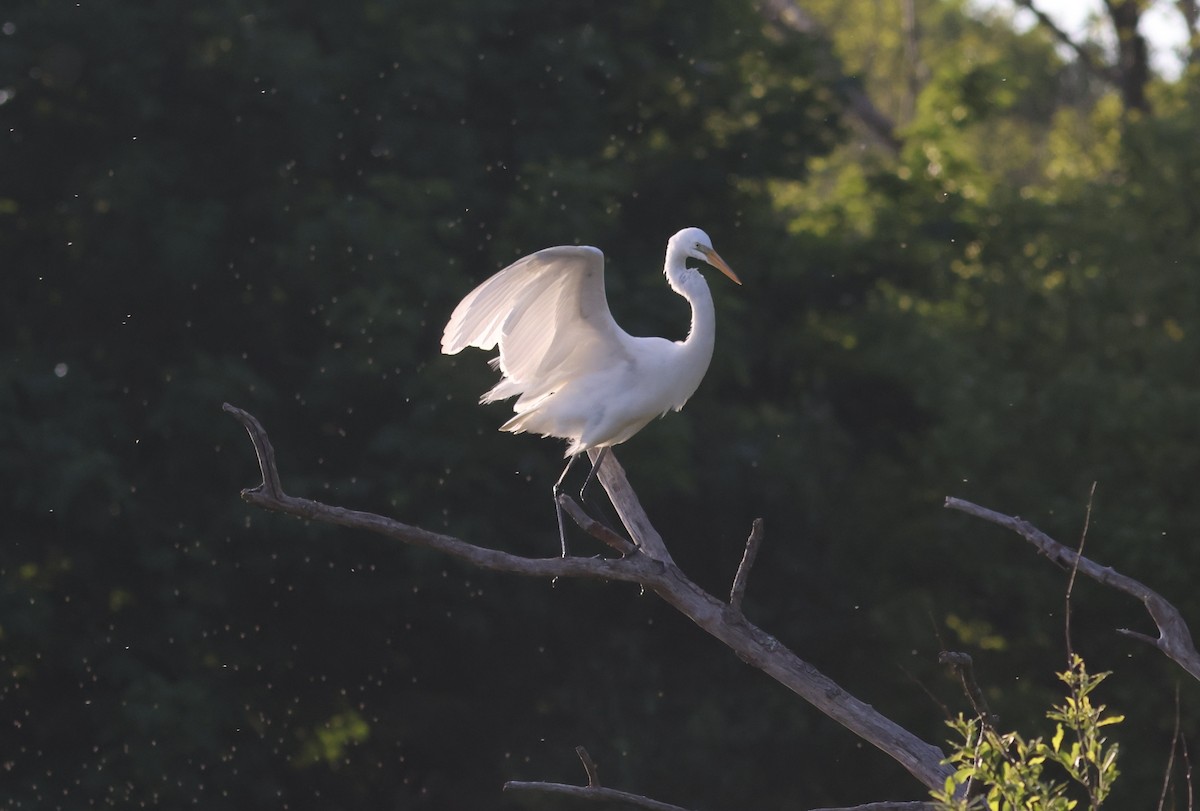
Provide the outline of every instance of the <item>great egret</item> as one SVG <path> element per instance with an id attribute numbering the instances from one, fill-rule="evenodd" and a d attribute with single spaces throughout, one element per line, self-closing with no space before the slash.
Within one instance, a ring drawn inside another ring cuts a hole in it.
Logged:
<path id="1" fill-rule="evenodd" d="M 715 340 L 715 313 L 709 288 L 698 270 L 685 264 L 690 257 L 713 266 L 740 285 L 740 280 L 713 248 L 708 234 L 695 227 L 680 230 L 667 243 L 664 273 L 671 288 L 689 302 L 692 311 L 690 332 L 684 341 L 631 336 L 617 325 L 608 307 L 604 287 L 602 251 L 590 246 L 563 246 L 547 248 L 520 259 L 480 284 L 458 304 L 445 328 L 441 346 L 443 353 L 454 354 L 471 345 L 488 351 L 499 344 L 499 356 L 490 362 L 503 373 L 500 382 L 480 398 L 483 404 L 519 395 L 514 405 L 515 414 L 500 429 L 516 433 L 528 431 L 569 440 L 567 465 L 553 488 L 563 554 L 567 553 L 559 491 L 575 459 L 590 448 L 601 448 L 581 491 L 581 497 L 599 468 L 609 447 L 626 441 L 657 416 L 680 410 L 697 388 L 710 363 Z"/>

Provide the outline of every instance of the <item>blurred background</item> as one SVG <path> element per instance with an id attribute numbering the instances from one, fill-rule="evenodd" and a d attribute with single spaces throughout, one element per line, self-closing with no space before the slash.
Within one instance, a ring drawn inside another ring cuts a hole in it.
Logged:
<path id="1" fill-rule="evenodd" d="M 0 254 L 3 258 L 0 473 L 6 517 L 0 561 L 0 802 L 6 808 L 514 809 L 505 779 L 585 782 L 573 747 L 589 749 L 607 785 L 702 809 L 803 808 L 925 796 L 904 770 L 744 664 L 652 596 L 625 585 L 494 576 L 381 538 L 258 512 L 237 497 L 258 478 L 250 442 L 220 403 L 246 407 L 267 425 L 289 493 L 370 511 L 523 555 L 558 553 L 550 487 L 561 469 L 560 442 L 497 433 L 510 409 L 475 402 L 496 377 L 479 351 L 440 356 L 440 331 L 457 300 L 517 256 L 554 244 L 591 243 L 606 251 L 612 310 L 630 333 L 684 337 L 688 312 L 659 275 L 666 239 L 684 225 L 702 226 L 745 284 L 712 277 L 719 331 L 713 366 L 687 408 L 647 428 L 617 454 L 682 569 L 715 594 L 726 593 L 753 518 L 764 517 L 767 537 L 747 595 L 747 614 L 857 696 L 932 743 L 945 743 L 947 714 L 970 710 L 955 679 L 935 662 L 941 648 L 967 651 L 1002 726 L 1042 735 L 1064 663 L 1064 574 L 1016 537 L 941 508 L 948 494 L 1024 517 L 1074 545 L 1096 482 L 1087 553 L 1155 587 L 1200 623 L 1200 502 L 1192 491 L 1200 461 L 1200 167 L 1195 3 L 1112 1 L 1070 31 L 1003 3 L 979 6 L 952 0 L 550 2 L 546 0 L 81 3 L 17 0 L 0 13 Z M 1176 717 L 1195 730 L 1200 689 L 1156 651 L 1112 629 L 1153 630 L 1137 602 L 1082 581 L 1075 590 L 1074 645 L 1093 671 L 1114 671 L 1095 698 L 1127 716 L 1114 807 L 1146 807 L 1159 796 Z M 1175 51 L 1153 51 L 1138 32 L 1150 9 L 1177 32 Z M 577 552 L 606 551 L 576 535 Z"/>

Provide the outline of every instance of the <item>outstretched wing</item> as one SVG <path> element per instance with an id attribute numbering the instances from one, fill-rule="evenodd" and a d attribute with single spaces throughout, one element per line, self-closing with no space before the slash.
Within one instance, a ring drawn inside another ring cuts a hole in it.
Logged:
<path id="1" fill-rule="evenodd" d="M 624 356 L 627 336 L 614 321 L 605 298 L 602 252 L 589 246 L 565 246 L 545 249 L 517 261 L 482 283 L 462 300 L 452 314 L 443 334 L 442 351 L 452 355 L 471 345 L 486 350 L 498 345 L 501 352 L 496 362 L 505 377 L 484 399 L 495 400 L 522 393 L 522 404 L 551 393 L 576 374 L 592 370 L 598 364 Z"/>

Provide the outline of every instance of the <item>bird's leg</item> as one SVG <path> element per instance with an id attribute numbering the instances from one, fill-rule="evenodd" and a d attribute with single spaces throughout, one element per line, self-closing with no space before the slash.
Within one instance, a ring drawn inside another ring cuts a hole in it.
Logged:
<path id="1" fill-rule="evenodd" d="M 603 446 L 596 457 L 582 487 L 579 492 L 579 496 L 582 503 L 589 508 L 593 518 L 599 517 L 600 522 L 610 528 L 616 525 L 612 519 L 612 514 L 602 503 L 592 500 L 586 493 L 588 487 L 596 477 L 609 451 L 609 446 Z"/>
<path id="2" fill-rule="evenodd" d="M 601 448 L 579 492 L 580 500 L 589 506 L 593 506 L 586 495 L 586 490 L 596 477 L 599 470 L 609 450 L 608 445 Z"/>
<path id="3" fill-rule="evenodd" d="M 575 461 L 580 454 L 575 454 L 570 457 L 566 467 L 553 488 L 563 558 L 570 556 L 565 535 L 565 525 L 562 508 L 559 501 L 564 482 Z M 596 477 L 600 467 L 608 452 L 608 446 L 601 448 L 579 492 L 579 498 L 585 507 L 590 507 L 594 515 L 596 511 L 605 512 L 600 504 L 595 503 L 588 498 L 586 491 L 588 487 Z M 607 515 L 604 521 L 599 522 L 607 526 Z"/>
<path id="4" fill-rule="evenodd" d="M 565 536 L 565 526 L 564 522 L 563 511 L 558 499 L 562 489 L 562 485 L 575 461 L 578 457 L 578 454 L 570 456 L 567 464 L 559 478 L 553 487 L 553 493 L 560 538 L 562 557 L 565 558 L 569 556 L 567 544 Z"/>

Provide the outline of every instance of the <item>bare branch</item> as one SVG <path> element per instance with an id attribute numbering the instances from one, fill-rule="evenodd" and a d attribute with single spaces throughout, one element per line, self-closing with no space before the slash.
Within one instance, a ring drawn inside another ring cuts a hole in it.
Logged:
<path id="1" fill-rule="evenodd" d="M 1140 632 L 1125 628 L 1116 628 L 1116 633 L 1145 643 L 1155 647 L 1158 647 L 1158 637 L 1153 636 Z"/>
<path id="2" fill-rule="evenodd" d="M 1074 653 L 1071 630 L 1072 606 L 1071 599 L 1078 572 L 1079 561 L 1082 559 L 1090 523 L 1095 491 L 1097 484 L 1094 480 L 1089 491 L 1083 526 L 1078 546 L 1072 564 L 1065 594 L 1064 607 L 1064 636 L 1068 659 L 1068 667 L 1073 668 Z"/>
<path id="3" fill-rule="evenodd" d="M 1174 770 L 1175 761 L 1180 741 L 1180 690 L 1177 682 L 1175 692 L 1174 728 L 1171 738 L 1171 746 L 1164 773 L 1163 783 L 1156 811 L 1163 811 Z"/>
<path id="4" fill-rule="evenodd" d="M 647 811 L 688 811 L 687 809 L 628 792 L 601 787 L 598 774 L 598 768 L 584 747 L 578 745 L 575 750 L 583 765 L 588 778 L 588 785 L 583 787 L 566 784 L 543 782 L 509 781 L 504 784 L 503 790 L 507 791 L 549 795 L 574 799 L 601 804 L 608 808 L 626 808 L 647 809 Z"/>
<path id="5" fill-rule="evenodd" d="M 583 746 L 576 746 L 576 754 L 580 759 L 588 779 L 588 788 L 599 788 L 601 784 L 599 780 L 598 768 L 588 752 Z"/>
<path id="6" fill-rule="evenodd" d="M 985 697 L 974 676 L 972 658 L 966 653 L 950 651 L 942 651 L 937 658 L 940 663 L 951 665 L 958 674 L 965 693 L 977 717 L 989 726 L 995 724 L 995 718 L 989 708 Z"/>
<path id="7" fill-rule="evenodd" d="M 1031 12 L 1042 26 L 1056 39 L 1074 53 L 1080 64 L 1089 72 L 1111 83 L 1117 83 L 1119 78 L 1113 69 L 1106 65 L 1097 62 L 1094 54 L 1082 44 L 1076 41 L 1065 31 L 1047 14 L 1036 6 L 1032 0 L 1014 0 L 1017 4 Z"/>
<path id="8" fill-rule="evenodd" d="M 637 547 L 605 525 L 589 516 L 569 495 L 564 493 L 559 495 L 558 501 L 563 509 L 581 529 L 612 548 L 624 556 L 635 553 Z"/>
<path id="9" fill-rule="evenodd" d="M 610 448 L 603 461 L 597 475 L 605 489 L 619 517 L 642 552 L 652 559 L 667 563 L 673 563 L 661 536 L 652 525 L 631 486 L 621 465 Z M 592 449 L 588 451 L 593 465 L 601 449 Z"/>
<path id="10" fill-rule="evenodd" d="M 1191 811 L 1194 807 L 1193 767 L 1190 758 L 1186 737 L 1181 737 L 1180 741 L 1182 753 L 1185 765 L 1185 769 L 1184 773 L 1187 792 L 1187 804 L 1186 808 Z"/>
<path id="11" fill-rule="evenodd" d="M 1052 560 L 1068 567 L 1078 566 L 1078 571 L 1097 582 L 1141 600 L 1158 628 L 1159 636 L 1155 638 L 1121 628 L 1120 633 L 1150 642 L 1195 678 L 1200 679 L 1200 655 L 1197 651 L 1186 623 L 1179 611 L 1163 597 L 1139 581 L 1096 563 L 1056 541 L 1023 519 L 1002 514 L 961 499 L 948 496 L 944 506 L 988 521 L 1018 533 Z"/>
<path id="12" fill-rule="evenodd" d="M 900 801 L 896 802 L 877 802 L 851 807 L 829 808 L 812 809 L 811 811 L 934 811 L 937 807 L 936 803 L 921 801 Z"/>
<path id="13" fill-rule="evenodd" d="M 594 786 L 583 787 L 566 784 L 544 782 L 510 781 L 504 784 L 505 791 L 547 795 L 600 804 L 613 808 L 645 809 L 649 811 L 690 811 L 685 808 L 628 792 Z M 812 809 L 811 811 L 934 811 L 937 807 L 934 803 L 919 801 L 900 801 L 896 802 L 877 802 L 850 807 Z"/>
<path id="14" fill-rule="evenodd" d="M 231 414 L 243 424 L 249 435 L 257 455 L 263 480 L 261 485 L 254 489 L 274 497 L 281 497 L 283 493 L 277 470 L 274 450 L 264 429 L 257 419 L 247 412 L 228 403 L 223 403 L 223 410 Z"/>
<path id="15" fill-rule="evenodd" d="M 941 788 L 952 770 L 943 763 L 945 756 L 939 748 L 925 742 L 880 714 L 871 706 L 851 695 L 811 665 L 798 657 L 778 640 L 751 623 L 739 612 L 733 611 L 684 576 L 674 565 L 666 567 L 657 582 L 648 584 L 656 593 L 707 632 L 726 644 L 739 658 L 770 676 L 852 732 L 891 756 L 929 788 Z"/>
<path id="16" fill-rule="evenodd" d="M 762 12 L 767 19 L 799 33 L 818 38 L 826 43 L 828 51 L 825 55 L 826 72 L 843 79 L 838 87 L 850 112 L 880 144 L 886 147 L 892 152 L 898 152 L 903 143 L 895 134 L 895 122 L 878 108 L 863 89 L 856 83 L 844 79 L 845 75 L 837 57 L 832 51 L 831 38 L 819 21 L 794 0 L 767 0 L 762 6 Z"/>
<path id="17" fill-rule="evenodd" d="M 731 590 L 729 602 L 730 607 L 740 612 L 750 570 L 754 564 L 763 536 L 763 518 L 756 518 L 752 523 L 751 531 L 747 540 L 743 557 L 735 575 Z"/>
<path id="18" fill-rule="evenodd" d="M 239 420 L 247 430 L 258 455 L 263 484 L 241 492 L 243 500 L 261 508 L 294 516 L 374 532 L 407 543 L 439 551 L 482 568 L 538 577 L 572 577 L 639 582 L 647 576 L 647 569 L 655 568 L 645 557 L 637 556 L 622 559 L 570 558 L 530 558 L 470 544 L 452 537 L 432 532 L 375 514 L 328 505 L 316 501 L 288 496 L 283 492 L 270 440 L 259 421 L 243 410 L 226 403 L 222 408 Z"/>
<path id="19" fill-rule="evenodd" d="M 509 781 L 503 785 L 503 791 L 535 793 L 575 799 L 605 805 L 611 808 L 629 808 L 646 809 L 650 811 L 688 811 L 688 809 L 651 799 L 640 795 L 608 788 L 576 786 L 565 784 L 543 782 Z"/>
<path id="20" fill-rule="evenodd" d="M 262 508 L 307 519 L 371 531 L 407 543 L 440 551 L 481 568 L 540 577 L 576 577 L 634 582 L 656 594 L 731 649 L 739 658 L 767 674 L 853 733 L 892 757 L 928 788 L 941 788 L 952 771 L 944 762 L 944 752 L 904 729 L 849 693 L 761 629 L 687 578 L 671 560 L 659 535 L 649 523 L 611 450 L 598 474 L 626 526 L 644 552 L 619 559 L 577 558 L 530 558 L 478 546 L 381 516 L 285 495 L 280 487 L 274 494 L 262 486 L 242 491 L 243 499 Z M 228 405 L 224 407 L 248 429 L 259 455 L 264 481 L 279 481 L 272 456 L 261 450 L 270 446 L 262 426 L 246 412 Z"/>

